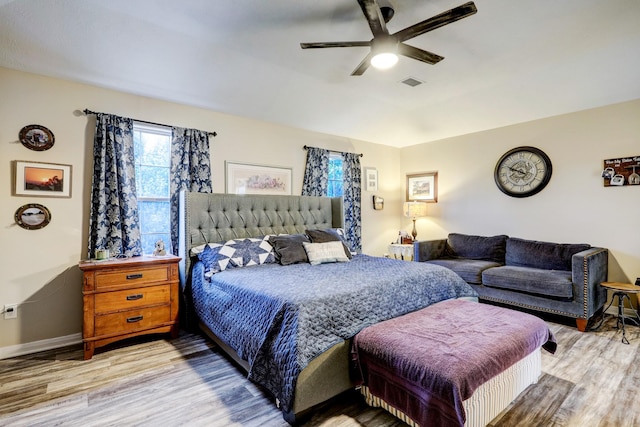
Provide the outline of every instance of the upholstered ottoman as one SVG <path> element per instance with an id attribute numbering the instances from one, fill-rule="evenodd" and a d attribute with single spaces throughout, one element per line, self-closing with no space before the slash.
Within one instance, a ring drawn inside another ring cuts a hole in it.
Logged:
<path id="1" fill-rule="evenodd" d="M 370 405 L 381 406 L 411 425 L 428 426 L 484 426 L 498 414 L 529 385 L 537 382 L 541 372 L 540 347 L 554 353 L 556 346 L 555 339 L 543 320 L 531 315 L 504 308 L 463 300 L 447 300 L 415 312 L 367 327 L 355 336 L 353 344 L 354 367 L 361 380 L 361 390 Z"/>

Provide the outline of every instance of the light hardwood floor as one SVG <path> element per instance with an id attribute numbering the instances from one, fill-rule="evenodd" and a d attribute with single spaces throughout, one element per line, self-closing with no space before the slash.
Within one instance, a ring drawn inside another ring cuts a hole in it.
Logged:
<path id="1" fill-rule="evenodd" d="M 215 345 L 198 335 L 184 333 L 176 340 L 142 340 L 109 346 L 97 352 L 91 361 L 82 361 L 82 347 L 77 346 L 8 359 L 0 360 L 0 426 L 178 426 L 286 426 L 280 412 L 271 401 L 219 352 Z M 543 374 L 538 383 L 530 387 L 491 423 L 490 427 L 536 426 L 601 426 L 622 427 L 640 426 L 640 410 L 635 396 L 640 385 L 640 328 L 629 326 L 627 330 L 630 345 L 621 344 L 621 333 L 611 328 L 616 322 L 608 320 L 598 332 L 579 333 L 574 327 L 547 321 L 559 344 L 555 356 L 543 351 Z M 405 425 L 382 410 L 367 407 L 357 393 L 346 393 L 317 411 L 304 426 L 372 427 Z"/>

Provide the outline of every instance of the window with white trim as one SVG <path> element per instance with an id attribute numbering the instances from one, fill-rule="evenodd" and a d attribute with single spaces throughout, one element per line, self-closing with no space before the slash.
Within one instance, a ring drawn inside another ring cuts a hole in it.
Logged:
<path id="1" fill-rule="evenodd" d="M 337 154 L 331 153 L 329 157 L 328 185 L 327 190 L 327 196 L 332 197 L 339 197 L 343 196 L 343 159 L 341 155 Z"/>
<path id="2" fill-rule="evenodd" d="M 143 252 L 145 254 L 152 254 L 157 241 L 163 240 L 168 254 L 171 246 L 170 233 L 170 165 L 172 132 L 169 127 L 151 125 L 134 122 L 133 132 L 137 199 Z"/>

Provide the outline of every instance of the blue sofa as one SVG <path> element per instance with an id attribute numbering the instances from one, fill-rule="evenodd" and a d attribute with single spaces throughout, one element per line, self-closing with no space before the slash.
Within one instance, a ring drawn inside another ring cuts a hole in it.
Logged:
<path id="1" fill-rule="evenodd" d="M 481 236 L 450 233 L 447 239 L 414 242 L 414 261 L 434 263 L 449 268 L 458 274 L 478 292 L 480 300 L 490 301 L 537 311 L 546 312 L 576 319 L 577 329 L 585 331 L 590 318 L 604 306 L 607 296 L 606 290 L 598 284 L 607 280 L 608 270 L 608 250 L 586 244 L 564 244 L 521 239 L 504 235 L 492 236 Z"/>

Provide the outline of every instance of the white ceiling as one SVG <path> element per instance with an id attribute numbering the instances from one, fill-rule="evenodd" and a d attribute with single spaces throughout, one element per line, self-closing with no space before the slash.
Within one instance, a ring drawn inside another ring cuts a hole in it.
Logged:
<path id="1" fill-rule="evenodd" d="M 0 66 L 66 79 L 236 115 L 344 137 L 401 147 L 629 100 L 640 98 L 640 0 L 475 0 L 478 13 L 406 42 L 446 57 L 439 64 L 429 65 L 402 56 L 396 68 L 384 72 L 370 68 L 362 77 L 349 76 L 369 50 L 362 47 L 302 50 L 299 42 L 369 40 L 373 37 L 356 0 L 14 0 L 0 0 Z M 388 27 L 391 33 L 462 4 L 467 0 L 389 0 L 396 12 Z M 425 82 L 414 89 L 399 82 L 409 76 Z"/>

